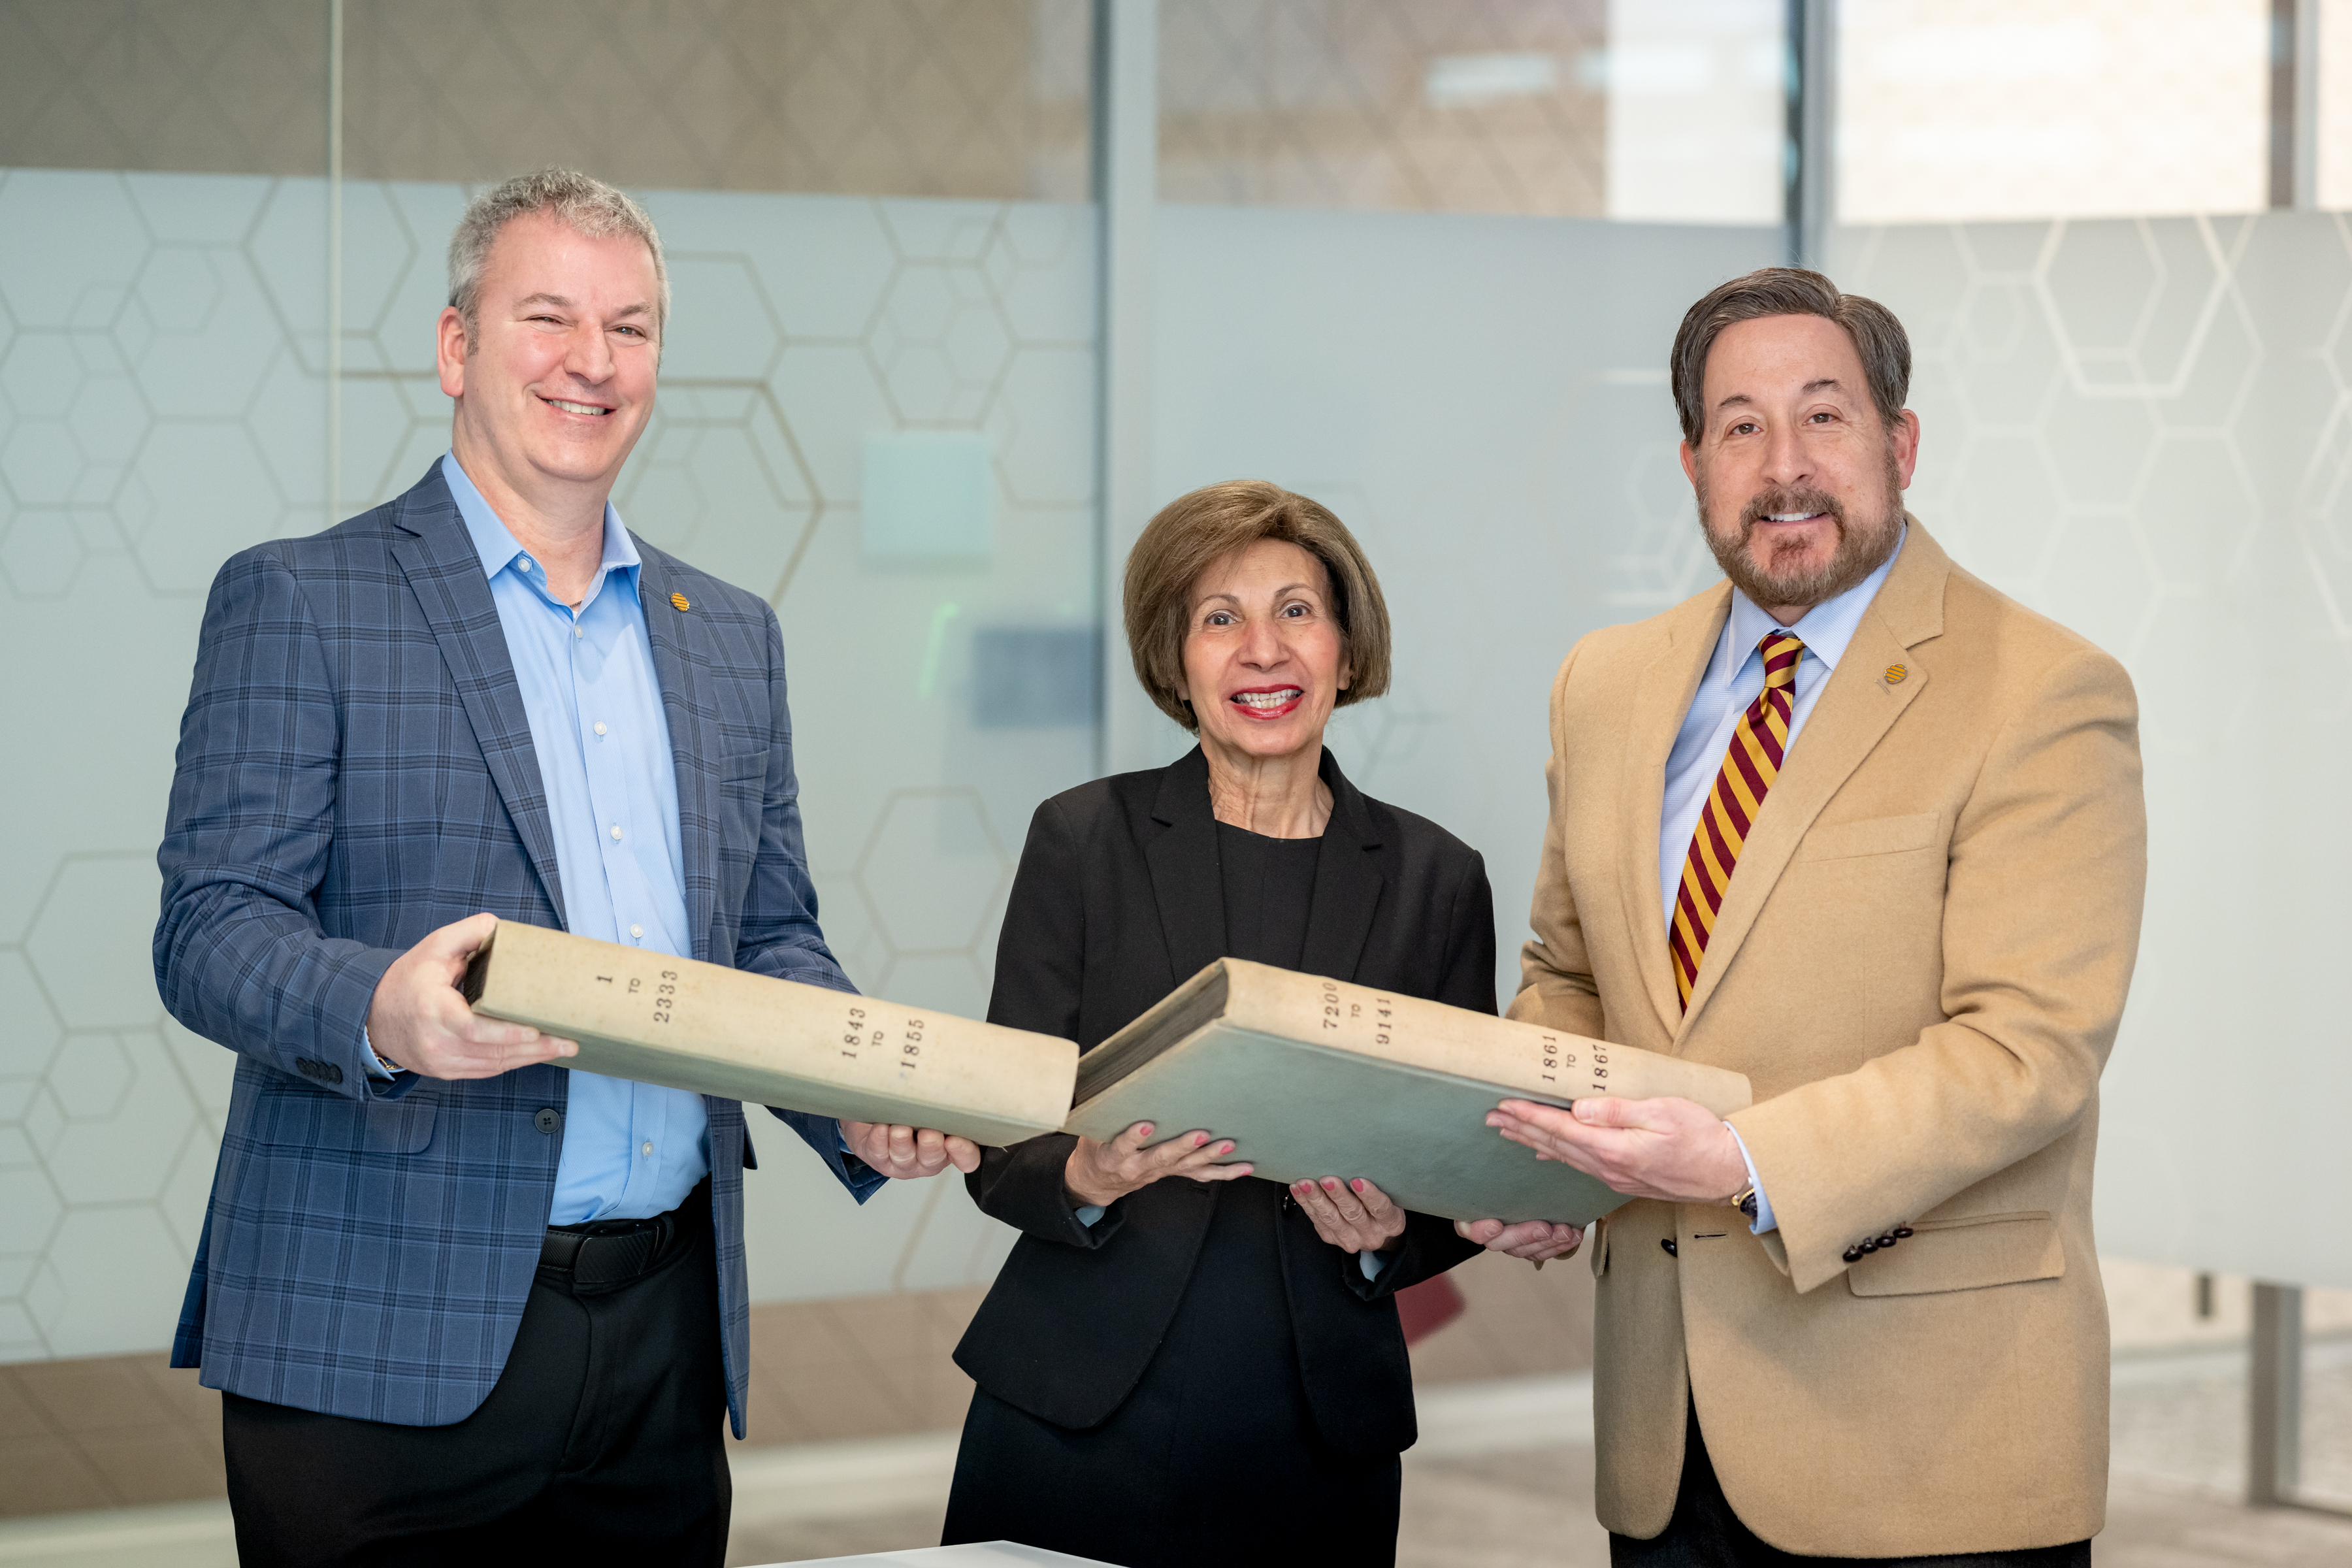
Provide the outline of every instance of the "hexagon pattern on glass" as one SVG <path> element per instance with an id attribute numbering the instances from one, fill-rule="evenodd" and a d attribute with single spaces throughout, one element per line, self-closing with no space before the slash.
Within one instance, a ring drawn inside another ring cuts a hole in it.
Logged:
<path id="1" fill-rule="evenodd" d="M 17 804 L 44 825 L 0 878 L 0 1361 L 151 1350 L 168 1341 L 207 1195 L 235 1058 L 168 1020 L 156 997 L 148 947 L 158 892 L 152 853 L 204 593 L 226 556 L 261 539 L 312 531 L 407 488 L 446 447 L 448 406 L 435 383 L 432 326 L 441 304 L 440 247 L 467 194 L 458 185 L 346 184 L 340 497 L 328 494 L 323 185 L 300 179 L 0 170 L 0 579 L 41 765 L 19 774 Z M 623 516 L 652 542 L 768 598 L 783 615 L 809 853 L 827 928 L 855 981 L 931 1005 L 981 1012 L 1016 836 L 1037 798 L 1085 777 L 1092 727 L 1000 734 L 977 721 L 968 658 L 972 625 L 1091 626 L 1093 250 L 1083 207 L 658 192 L 646 197 L 669 247 L 677 293 L 656 413 L 614 496 Z M 862 580 L 855 551 L 864 439 L 909 426 L 987 433 L 1004 547 L 988 570 Z M 843 1270 L 769 1284 L 769 1294 L 856 1293 L 986 1279 L 1003 1247 L 962 1214 L 886 1202 L 860 1221 Z M 927 686 L 894 667 L 905 622 L 931 657 Z M 781 1160 L 783 1209 L 818 1200 Z"/>

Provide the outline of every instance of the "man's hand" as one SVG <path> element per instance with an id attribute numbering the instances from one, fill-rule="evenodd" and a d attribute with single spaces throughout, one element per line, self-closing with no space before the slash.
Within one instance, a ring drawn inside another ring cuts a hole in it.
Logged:
<path id="1" fill-rule="evenodd" d="M 578 1046 L 569 1039 L 541 1036 L 537 1029 L 474 1015 L 457 988 L 468 963 L 497 926 L 496 916 L 483 912 L 432 931 L 392 963 L 375 988 L 365 1025 L 368 1041 L 379 1059 L 425 1077 L 451 1080 L 491 1078 L 514 1068 L 574 1056 Z"/>
<path id="2" fill-rule="evenodd" d="M 1249 1163 L 1216 1163 L 1234 1149 L 1232 1142 L 1212 1142 L 1210 1133 L 1197 1130 L 1149 1148 L 1145 1146 L 1155 1129 L 1151 1122 L 1138 1122 L 1107 1143 L 1080 1137 L 1065 1164 L 1065 1184 L 1081 1204 L 1105 1206 L 1129 1193 L 1168 1176 L 1181 1175 L 1201 1182 L 1225 1181 L 1250 1174 L 1254 1167 Z"/>
<path id="3" fill-rule="evenodd" d="M 1496 1218 L 1454 1222 L 1457 1235 L 1492 1250 L 1529 1260 L 1540 1268 L 1544 1262 L 1570 1254 L 1580 1245 L 1583 1231 L 1573 1225 L 1532 1221 L 1509 1226 Z"/>
<path id="4" fill-rule="evenodd" d="M 1747 1167 L 1735 1137 L 1721 1119 L 1691 1100 L 1676 1098 L 1622 1100 L 1602 1097 L 1576 1100 L 1569 1110 L 1507 1099 L 1486 1121 L 1507 1139 L 1534 1149 L 1539 1158 L 1558 1161 L 1593 1176 L 1625 1196 L 1680 1203 L 1722 1203 L 1747 1184 Z"/>
<path id="5" fill-rule="evenodd" d="M 1320 1239 L 1351 1254 L 1388 1250 L 1406 1229 L 1406 1213 L 1370 1181 L 1360 1178 L 1344 1183 L 1334 1176 L 1320 1181 L 1304 1180 L 1291 1184 L 1290 1193 L 1312 1222 Z"/>
<path id="6" fill-rule="evenodd" d="M 980 1166 L 980 1148 L 970 1140 L 928 1129 L 844 1120 L 839 1124 L 852 1153 L 879 1173 L 894 1179 L 921 1179 L 938 1174 L 950 1166 L 967 1174 Z"/>

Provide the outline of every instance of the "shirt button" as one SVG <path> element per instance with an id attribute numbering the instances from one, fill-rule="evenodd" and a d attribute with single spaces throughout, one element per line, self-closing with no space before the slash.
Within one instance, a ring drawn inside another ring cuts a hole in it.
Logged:
<path id="1" fill-rule="evenodd" d="M 604 721 L 597 721 L 593 725 L 593 732 L 599 736 L 605 735 L 607 728 Z"/>
<path id="2" fill-rule="evenodd" d="M 654 1144 L 648 1140 L 641 1145 L 640 1152 L 643 1157 L 650 1158 L 654 1152 Z"/>
<path id="3" fill-rule="evenodd" d="M 517 562 L 521 570 L 527 574 L 533 569 L 533 563 L 530 558 L 526 555 L 517 557 Z"/>
<path id="4" fill-rule="evenodd" d="M 642 925 L 633 924 L 629 928 L 630 935 L 634 938 L 642 938 Z"/>
<path id="5" fill-rule="evenodd" d="M 575 639 L 583 638 L 584 636 L 584 632 L 576 623 L 573 629 Z"/>
<path id="6" fill-rule="evenodd" d="M 623 828 L 616 824 L 610 828 L 610 837 L 616 842 L 623 838 Z"/>

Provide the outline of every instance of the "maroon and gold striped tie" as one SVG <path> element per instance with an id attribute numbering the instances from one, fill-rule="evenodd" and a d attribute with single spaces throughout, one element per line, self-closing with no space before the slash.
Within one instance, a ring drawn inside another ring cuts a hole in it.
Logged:
<path id="1" fill-rule="evenodd" d="M 1769 634 L 1759 645 L 1765 667 L 1765 685 L 1735 728 L 1723 764 L 1706 800 L 1685 859 L 1669 939 L 1679 997 L 1686 1009 L 1711 931 L 1746 837 L 1782 764 L 1790 731 L 1796 670 L 1805 645 L 1790 633 Z"/>

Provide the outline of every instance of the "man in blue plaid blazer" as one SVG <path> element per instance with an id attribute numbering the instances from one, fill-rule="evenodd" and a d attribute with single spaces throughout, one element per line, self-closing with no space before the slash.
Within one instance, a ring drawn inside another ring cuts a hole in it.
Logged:
<path id="1" fill-rule="evenodd" d="M 173 1359 L 223 1392 L 231 1489 L 245 1562 L 415 1561 L 487 1547 L 719 1563 L 729 1500 L 719 1411 L 742 1435 L 748 1348 L 740 1173 L 754 1159 L 740 1103 L 570 1072 L 571 1043 L 472 1016 L 453 986 L 496 918 L 562 928 L 848 991 L 818 927 L 798 816 L 780 626 L 766 604 L 628 536 L 606 499 L 651 407 L 667 292 L 657 237 L 634 202 L 587 177 L 551 170 L 478 199 L 451 245 L 452 304 L 441 320 L 442 384 L 457 403 L 451 452 L 406 493 L 323 534 L 248 549 L 222 568 L 206 608 L 160 859 L 165 881 L 153 954 L 163 1001 L 184 1025 L 239 1054 L 230 1114 Z M 776 1110 L 861 1202 L 884 1181 L 977 1163 L 963 1141 Z"/>

